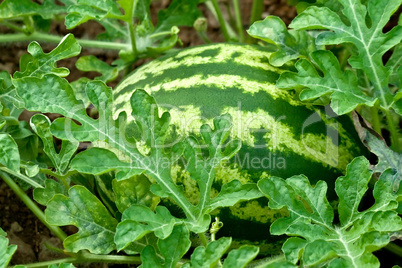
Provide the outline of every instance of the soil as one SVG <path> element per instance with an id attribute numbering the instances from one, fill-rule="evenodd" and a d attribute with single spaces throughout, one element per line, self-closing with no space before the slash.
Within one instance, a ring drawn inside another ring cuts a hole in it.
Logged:
<path id="1" fill-rule="evenodd" d="M 10 264 L 20 264 L 41 262 L 66 257 L 65 255 L 49 248 L 62 248 L 62 242 L 52 234 L 31 212 L 24 204 L 4 182 L 0 179 L 0 226 L 7 232 L 10 243 L 18 245 L 18 249 Z M 11 73 L 13 73 L 18 70 L 20 56 L 26 53 L 27 43 L 14 43 L 0 46 L 0 70 L 6 70 Z M 281 17 L 288 25 L 296 14 L 295 8 L 288 6 L 286 0 L 264 0 L 264 17 L 268 15 L 276 15 Z M 94 39 L 98 33 L 103 31 L 103 28 L 96 22 L 91 21 L 71 31 L 77 38 L 83 38 Z M 222 42 L 223 40 L 219 30 L 219 25 L 211 13 L 204 8 L 203 12 L 209 23 L 207 33 L 210 39 L 216 42 Z M 83 73 L 76 69 L 75 62 L 79 57 L 75 57 L 60 62 L 58 66 L 66 66 L 71 72 L 67 79 L 73 81 L 83 76 L 92 78 L 98 74 L 94 73 Z M 197 45 L 203 43 L 198 34 L 189 27 L 181 27 L 180 36 L 184 47 Z M 117 52 L 95 49 L 83 49 L 80 56 L 92 54 L 110 64 L 118 57 Z M 243 23 L 246 29 L 248 28 L 249 14 L 251 14 L 251 6 L 252 0 L 240 0 L 241 8 L 244 20 Z M 165 7 L 169 4 L 170 0 L 153 1 L 152 8 L 153 17 L 156 21 L 156 15 L 158 10 Z M 51 26 L 51 32 L 60 35 L 64 35 L 70 32 L 66 30 L 63 24 L 56 23 Z M 45 52 L 52 50 L 55 46 L 52 44 L 41 44 Z M 67 227 L 63 228 L 66 233 L 71 234 L 76 231 L 76 227 Z M 30 114 L 25 112 L 20 119 L 29 120 Z M 109 267 L 105 264 L 92 264 L 91 267 Z M 225 5 L 229 0 L 219 1 L 225 11 Z M 0 28 L 0 34 L 8 31 L 4 28 Z M 110 83 L 109 86 L 115 86 L 120 78 L 115 82 Z M 139 65 L 144 63 L 148 60 L 142 60 L 136 64 Z M 32 198 L 32 190 L 27 192 Z M 391 255 L 391 259 L 396 257 Z"/>

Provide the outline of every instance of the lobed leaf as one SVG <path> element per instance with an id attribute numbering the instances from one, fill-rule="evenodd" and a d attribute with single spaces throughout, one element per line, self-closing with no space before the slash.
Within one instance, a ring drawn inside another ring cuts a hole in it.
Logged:
<path id="1" fill-rule="evenodd" d="M 35 201 L 42 205 L 46 206 L 51 199 L 57 194 L 61 194 L 67 196 L 68 192 L 65 186 L 59 182 L 50 179 L 46 179 L 45 182 L 45 188 L 35 188 L 33 192 L 33 197 Z"/>
<path id="2" fill-rule="evenodd" d="M 116 79 L 118 75 L 118 69 L 115 67 L 110 66 L 106 63 L 103 61 L 92 55 L 86 55 L 88 56 L 83 56 L 78 59 L 76 63 L 76 67 L 81 71 L 89 72 L 90 71 L 95 71 L 103 75 L 101 75 L 101 76 L 94 78 L 105 82 L 109 82 L 112 81 Z"/>
<path id="3" fill-rule="evenodd" d="M 264 20 L 253 23 L 247 31 L 250 36 L 260 39 L 276 46 L 276 51 L 270 54 L 269 59 L 270 64 L 277 66 L 281 66 L 290 61 L 299 58 L 309 58 L 310 53 L 324 47 L 322 46 L 316 46 L 314 37 L 310 35 L 305 31 L 301 31 L 287 30 L 287 26 L 285 24 L 279 17 L 273 16 L 267 16 Z"/>
<path id="4" fill-rule="evenodd" d="M 118 250 L 121 250 L 127 247 L 130 243 L 139 239 L 150 232 L 154 232 L 157 237 L 161 239 L 164 239 L 170 235 L 175 225 L 179 224 L 182 222 L 171 215 L 167 208 L 160 206 L 156 207 L 155 214 L 150 208 L 140 205 L 132 205 L 124 211 L 121 222 L 117 226 L 115 240 Z"/>
<path id="5" fill-rule="evenodd" d="M 34 77 L 41 78 L 45 75 L 53 74 L 61 77 L 65 77 L 69 74 L 69 70 L 63 67 L 58 69 L 56 66 L 57 61 L 75 56 L 79 54 L 81 50 L 81 47 L 76 40 L 72 34 L 66 35 L 55 49 L 48 53 L 44 53 L 41 47 L 37 42 L 33 42 L 29 44 L 28 49 L 30 56 L 26 56 L 21 59 L 20 67 L 21 71 L 14 73 L 14 79 L 18 79 L 26 77 Z"/>
<path id="6" fill-rule="evenodd" d="M 350 71 L 342 72 L 337 59 L 331 52 L 322 50 L 313 52 L 311 56 L 313 63 L 319 67 L 323 73 L 322 77 L 309 61 L 302 59 L 297 62 L 295 66 L 299 73 L 287 72 L 283 73 L 277 82 L 277 86 L 281 88 L 293 88 L 302 86 L 307 88 L 300 93 L 300 100 L 312 100 L 325 95 L 330 95 L 332 100 L 331 107 L 337 114 L 344 114 L 351 111 L 361 104 L 365 104 L 368 106 L 373 106 L 377 100 L 374 98 L 366 96 L 359 88 L 356 74 Z"/>
<path id="7" fill-rule="evenodd" d="M 385 1 L 369 0 L 366 5 L 357 0 L 338 0 L 343 7 L 341 16 L 330 9 L 326 7 L 319 7 L 313 6 L 309 7 L 295 18 L 289 26 L 297 30 L 324 29 L 330 31 L 324 31 L 317 36 L 316 45 L 334 45 L 346 43 L 351 43 L 355 46 L 356 50 L 349 59 L 349 62 L 353 68 L 364 70 L 366 76 L 373 85 L 374 89 L 369 93 L 372 98 L 378 99 L 381 107 L 388 110 L 394 104 L 396 95 L 391 94 L 388 83 L 389 83 L 390 72 L 384 65 L 382 61 L 382 57 L 386 52 L 399 43 L 402 39 L 402 26 L 398 25 L 386 33 L 383 33 L 383 28 L 389 20 L 391 15 L 398 9 L 402 2 L 401 0 L 389 0 Z M 361 100 L 361 104 L 367 104 L 367 103 Z M 323 91 L 324 95 L 328 91 Z"/>
<path id="8" fill-rule="evenodd" d="M 392 233 L 402 229 L 402 222 L 395 210 L 398 206 L 397 200 L 399 195 L 392 190 L 392 177 L 394 173 L 391 169 L 385 170 L 374 187 L 373 194 L 375 201 L 374 205 L 365 211 L 359 211 L 358 208 L 363 197 L 368 188 L 367 185 L 371 178 L 371 172 L 369 168 L 369 162 L 363 157 L 357 157 L 348 165 L 346 175 L 336 180 L 336 192 L 339 198 L 338 210 L 340 226 L 333 225 L 334 213 L 325 196 L 327 188 L 325 182 L 319 181 L 313 188 L 305 176 L 295 176 L 285 180 L 275 177 L 266 178 L 259 181 L 258 186 L 263 193 L 270 199 L 268 206 L 275 209 L 285 206 L 289 210 L 290 216 L 276 220 L 271 226 L 271 233 L 277 235 L 286 234 L 302 238 L 289 238 L 284 245 L 283 250 L 288 261 L 295 264 L 300 260 L 307 266 L 314 266 L 329 262 L 329 267 L 340 265 L 344 267 L 379 267 L 379 262 L 372 253 L 388 244 Z"/>
<path id="9" fill-rule="evenodd" d="M 57 173 L 61 175 L 64 174 L 71 159 L 76 152 L 79 145 L 79 141 L 71 142 L 67 140 L 63 140 L 60 151 L 56 153 L 56 149 L 53 140 L 53 136 L 50 131 L 50 127 L 51 123 L 49 119 L 45 116 L 40 114 L 37 114 L 31 117 L 30 122 L 31 127 L 36 134 L 40 137 L 42 141 L 44 146 L 43 150 L 49 157 L 53 164 L 55 168 Z"/>
<path id="10" fill-rule="evenodd" d="M 57 193 L 48 203 L 45 211 L 46 221 L 50 224 L 60 226 L 73 225 L 79 228 L 78 232 L 66 238 L 63 242 L 65 249 L 72 252 L 77 252 L 80 250 L 86 249 L 95 254 L 107 254 L 115 249 L 114 238 L 117 220 L 113 218 L 98 198 L 91 193 L 85 187 L 76 185 L 70 188 L 68 192 L 68 197 Z"/>

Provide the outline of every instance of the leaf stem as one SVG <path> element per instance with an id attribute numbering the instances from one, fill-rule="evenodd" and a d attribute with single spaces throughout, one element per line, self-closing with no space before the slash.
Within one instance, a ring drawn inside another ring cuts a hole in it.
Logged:
<path id="1" fill-rule="evenodd" d="M 394 150 L 398 152 L 401 150 L 398 137 L 398 132 L 393 120 L 392 115 L 390 111 L 386 109 L 382 109 L 385 114 L 387 120 L 388 130 L 390 131 L 391 137 L 391 146 Z"/>
<path id="2" fill-rule="evenodd" d="M 0 24 L 3 24 L 9 28 L 10 28 L 18 32 L 24 33 L 24 34 L 26 33 L 25 29 L 14 24 L 6 21 L 7 20 L 2 20 L 4 21 L 0 21 Z"/>
<path id="3" fill-rule="evenodd" d="M 58 226 L 54 226 L 47 223 L 45 216 L 43 212 L 32 200 L 14 181 L 11 177 L 4 173 L 3 174 L 2 172 L 1 177 L 5 182 L 24 203 L 33 213 L 45 226 L 61 240 L 63 241 L 67 236 Z"/>
<path id="4" fill-rule="evenodd" d="M 200 240 L 203 245 L 203 246 L 207 246 L 208 242 L 208 240 L 205 234 L 206 233 L 198 233 Z"/>
<path id="5" fill-rule="evenodd" d="M 6 167 L 0 167 L 0 171 L 2 171 L 14 176 L 20 179 L 26 183 L 30 185 L 35 188 L 43 188 L 43 186 L 38 183 L 30 178 L 20 173 L 18 173 Z"/>
<path id="6" fill-rule="evenodd" d="M 52 43 L 59 43 L 65 37 L 47 34 L 45 33 L 35 32 L 30 35 L 22 34 L 24 33 L 8 34 L 0 35 L 0 43 L 19 42 L 42 41 Z M 113 42 L 97 41 L 93 40 L 77 39 L 77 41 L 81 46 L 91 48 L 98 48 L 114 50 L 126 50 L 130 49 L 130 44 L 117 43 Z"/>
<path id="7" fill-rule="evenodd" d="M 371 121 L 373 129 L 379 134 L 381 135 L 381 128 L 380 119 L 378 113 L 378 107 L 374 106 L 375 107 L 370 107 L 372 122 Z"/>
<path id="8" fill-rule="evenodd" d="M 392 243 L 390 243 L 385 246 L 385 250 L 386 249 L 391 252 L 399 256 L 400 257 L 402 257 L 402 247 L 399 246 L 394 243 L 390 242 Z"/>
<path id="9" fill-rule="evenodd" d="M 131 49 L 133 53 L 135 59 L 136 58 L 137 58 L 138 51 L 137 51 L 135 35 L 135 29 L 134 25 L 133 20 L 130 20 L 129 24 L 128 22 L 129 27 L 130 37 L 131 45 Z"/>
<path id="10" fill-rule="evenodd" d="M 239 4 L 239 0 L 233 0 L 233 5 L 235 13 L 236 23 L 237 30 L 239 35 L 239 40 L 240 42 L 244 42 L 244 36 L 242 20 Z"/>

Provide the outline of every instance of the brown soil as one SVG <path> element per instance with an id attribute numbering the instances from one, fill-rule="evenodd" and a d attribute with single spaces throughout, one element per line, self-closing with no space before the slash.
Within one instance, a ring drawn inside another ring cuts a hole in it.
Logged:
<path id="1" fill-rule="evenodd" d="M 47 245 L 52 247 L 63 248 L 60 240 L 53 236 L 49 231 L 30 211 L 25 205 L 4 182 L 0 179 L 0 225 L 8 234 L 11 244 L 18 244 L 18 249 L 12 260 L 11 264 L 18 264 L 33 263 L 67 257 L 63 254 L 49 249 Z M 4 70 L 13 73 L 18 70 L 19 60 L 26 51 L 27 43 L 14 43 L 0 46 L 0 70 Z M 296 14 L 295 8 L 287 6 L 286 0 L 264 0 L 264 16 L 271 15 L 275 15 L 279 16 L 288 24 Z M 74 35 L 79 38 L 95 39 L 97 33 L 102 32 L 102 27 L 95 22 L 91 21 L 73 30 Z M 71 72 L 68 78 L 71 82 L 83 76 L 92 78 L 98 74 L 94 73 L 86 73 L 84 74 L 76 69 L 75 62 L 79 57 L 75 57 L 70 59 L 61 61 L 58 65 L 67 67 Z M 188 27 L 181 27 L 180 36 L 185 47 L 202 44 L 202 41 L 194 30 Z M 219 25 L 212 15 L 204 8 L 204 15 L 208 20 L 209 24 L 207 33 L 210 39 L 216 42 L 221 42 L 223 39 L 219 31 Z M 105 51 L 94 49 L 83 49 L 81 56 L 92 54 L 110 64 L 118 57 L 117 53 L 113 51 Z M 251 6 L 252 0 L 240 0 L 241 8 L 244 19 L 243 23 L 246 29 L 248 28 L 249 15 L 251 12 Z M 169 0 L 161 0 L 153 3 L 153 17 L 156 18 L 156 11 L 169 5 Z M 63 24 L 60 23 L 52 25 L 52 32 L 59 35 L 64 35 L 68 33 Z M 55 45 L 49 44 L 41 44 L 46 52 L 53 49 Z M 65 231 L 70 234 L 74 232 L 76 228 L 64 228 Z M 230 0 L 219 1 L 223 7 Z M 92 267 L 107 267 L 107 265 L 96 264 Z M 4 28 L 0 28 L 0 34 L 8 31 Z M 29 113 L 23 117 L 24 121 L 29 119 Z M 141 60 L 138 65 L 143 64 L 147 60 Z M 110 86 L 115 86 L 117 81 L 110 84 Z M 28 191 L 30 196 L 32 197 L 31 191 Z"/>

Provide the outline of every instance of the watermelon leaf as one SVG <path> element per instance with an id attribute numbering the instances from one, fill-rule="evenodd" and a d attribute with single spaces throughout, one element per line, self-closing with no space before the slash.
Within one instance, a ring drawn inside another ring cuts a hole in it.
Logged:
<path id="1" fill-rule="evenodd" d="M 30 122 L 31 127 L 36 134 L 40 137 L 42 141 L 44 146 L 43 151 L 48 155 L 52 162 L 56 170 L 57 174 L 63 175 L 66 170 L 69 163 L 73 155 L 76 151 L 78 147 L 79 143 L 77 141 L 71 142 L 67 140 L 63 140 L 61 148 L 59 153 L 56 152 L 55 146 L 53 140 L 53 136 L 50 131 L 50 127 L 51 123 L 49 119 L 45 116 L 41 114 L 37 114 L 31 117 Z"/>
<path id="2" fill-rule="evenodd" d="M 7 267 L 9 262 L 10 262 L 13 255 L 17 249 L 17 246 L 15 245 L 9 245 L 9 241 L 7 237 L 6 238 L 7 234 L 1 227 L 0 230 L 0 267 Z"/>
<path id="3" fill-rule="evenodd" d="M 393 95 L 390 90 L 389 86 L 390 70 L 382 63 L 382 56 L 393 47 L 401 42 L 402 38 L 402 25 L 398 25 L 386 33 L 383 33 L 383 28 L 389 20 L 391 15 L 398 9 L 402 2 L 401 0 L 378 1 L 373 0 L 369 0 L 366 5 L 357 0 L 350 1 L 340 0 L 339 2 L 343 7 L 341 16 L 327 7 L 319 7 L 313 6 L 309 7 L 295 18 L 289 26 L 297 30 L 322 29 L 331 30 L 329 31 L 324 31 L 317 36 L 316 45 L 334 45 L 346 43 L 351 43 L 356 47 L 348 61 L 353 68 L 363 70 L 366 76 L 373 86 L 369 94 L 373 100 L 378 100 L 380 105 L 384 109 L 388 110 L 393 106 L 396 112 L 400 111 L 395 105 L 397 95 Z M 360 100 L 356 98 L 355 102 L 363 104 L 372 104 Z M 348 112 L 348 110 L 340 109 L 339 113 Z M 367 23 L 367 17 L 371 19 L 370 24 Z M 322 91 L 325 95 L 328 91 Z"/>
<path id="4" fill-rule="evenodd" d="M 169 268 L 176 267 L 176 265 L 179 261 L 189 249 L 191 245 L 191 242 L 189 238 L 189 231 L 185 225 L 176 225 L 170 234 L 167 238 L 158 240 L 158 248 L 160 251 L 160 256 L 157 255 L 153 246 L 149 246 L 145 247 L 141 254 L 142 267 L 147 268 L 147 267 L 151 268 L 158 267 Z"/>
<path id="5" fill-rule="evenodd" d="M 277 46 L 277 51 L 271 54 L 269 58 L 270 63 L 275 66 L 281 66 L 291 60 L 299 58 L 309 58 L 310 53 L 319 49 L 323 49 L 323 46 L 316 46 L 315 42 L 315 38 L 306 31 L 300 31 L 288 30 L 284 22 L 279 17 L 273 16 L 268 16 L 262 21 L 258 21 L 252 24 L 247 32 L 251 36 L 262 40 Z"/>
<path id="6" fill-rule="evenodd" d="M 76 40 L 72 34 L 66 35 L 55 49 L 48 53 L 44 53 L 40 45 L 36 42 L 31 42 L 28 47 L 28 51 L 30 55 L 22 58 L 20 65 L 21 71 L 14 73 L 14 79 L 19 79 L 25 77 L 35 77 L 40 78 L 46 74 L 52 74 L 57 75 L 61 77 L 65 77 L 69 74 L 69 70 L 63 67 L 59 68 L 56 67 L 56 62 L 60 60 L 76 56 L 80 53 L 81 47 Z"/>
<path id="7" fill-rule="evenodd" d="M 1 133 L 0 136 L 0 164 L 6 167 L 15 172 L 19 173 L 20 169 L 20 157 L 17 144 L 16 143 L 12 137 L 8 134 Z"/>
<path id="8" fill-rule="evenodd" d="M 326 94 L 330 94 L 332 99 L 331 108 L 338 114 L 344 114 L 351 111 L 361 104 L 365 104 L 372 107 L 377 100 L 373 97 L 367 97 L 359 88 L 356 74 L 350 71 L 342 72 L 337 59 L 330 51 L 319 50 L 311 53 L 312 62 L 318 66 L 324 75 L 320 75 L 314 67 L 308 60 L 302 59 L 297 62 L 296 67 L 299 73 L 287 72 L 283 73 L 277 82 L 277 86 L 281 88 L 293 88 L 301 86 L 306 87 L 300 94 L 300 100 L 313 100 Z"/>
<path id="9" fill-rule="evenodd" d="M 258 187 L 269 199 L 269 206 L 274 209 L 286 207 L 290 213 L 289 217 L 276 220 L 271 226 L 271 233 L 277 235 L 286 234 L 298 237 L 288 239 L 283 248 L 288 261 L 295 264 L 301 259 L 304 265 L 319 265 L 327 262 L 331 265 L 336 265 L 356 267 L 379 267 L 378 259 L 371 253 L 388 244 L 393 232 L 401 230 L 402 222 L 396 211 L 398 205 L 397 200 L 401 195 L 393 191 L 393 177 L 395 173 L 392 169 L 385 170 L 374 187 L 373 194 L 375 201 L 374 205 L 366 210 L 360 212 L 358 208 L 367 189 L 372 173 L 369 169 L 369 162 L 363 157 L 357 157 L 348 165 L 346 175 L 337 179 L 335 189 L 339 199 L 338 213 L 341 226 L 337 226 L 332 223 L 334 219 L 334 212 L 325 196 L 327 189 L 326 182 L 320 181 L 313 187 L 305 176 L 301 175 L 292 177 L 286 180 L 276 177 L 264 178 L 258 182 Z"/>
<path id="10" fill-rule="evenodd" d="M 78 232 L 66 238 L 63 242 L 64 247 L 71 252 L 78 252 L 79 250 L 86 249 L 93 253 L 100 254 L 107 254 L 115 249 L 114 238 L 117 223 L 116 219 L 112 217 L 108 211 L 95 195 L 93 195 L 89 190 L 82 186 L 77 185 L 70 188 L 68 192 L 68 197 L 61 194 L 56 194 L 48 203 L 45 211 L 46 221 L 50 224 L 60 226 L 73 225 L 79 228 Z"/>
<path id="11" fill-rule="evenodd" d="M 114 80 L 117 78 L 119 69 L 117 68 L 109 65 L 103 61 L 92 55 L 86 55 L 88 56 L 83 56 L 78 59 L 75 65 L 80 71 L 90 72 L 88 71 L 95 71 L 101 74 L 101 76 L 99 76 L 94 79 L 99 80 L 106 82 L 109 82 Z"/>

